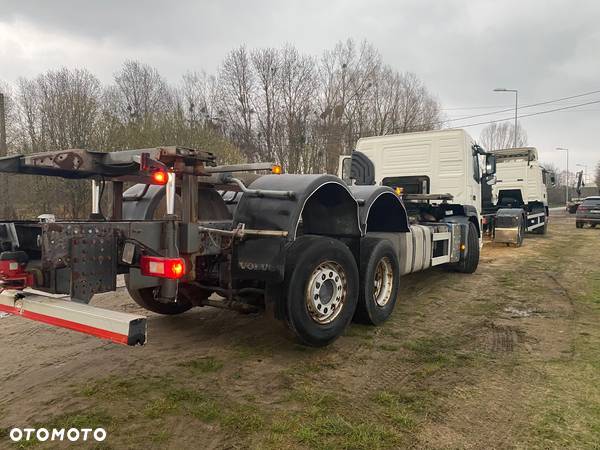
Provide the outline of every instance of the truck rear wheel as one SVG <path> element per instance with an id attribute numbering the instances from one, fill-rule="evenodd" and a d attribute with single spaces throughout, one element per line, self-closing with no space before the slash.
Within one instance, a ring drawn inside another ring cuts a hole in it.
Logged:
<path id="1" fill-rule="evenodd" d="M 399 281 L 399 264 L 398 257 L 391 243 L 385 239 L 365 238 L 361 240 L 360 259 L 360 285 L 357 309 L 354 317 L 355 321 L 367 324 L 378 325 L 386 321 L 393 312 L 398 297 Z"/>
<path id="2" fill-rule="evenodd" d="M 480 252 L 479 240 L 476 226 L 471 222 L 468 223 L 466 242 L 463 258 L 459 262 L 454 265 L 455 270 L 462 273 L 474 273 L 478 267 Z"/>
<path id="3" fill-rule="evenodd" d="M 156 292 L 157 288 L 153 287 L 138 289 L 129 289 L 129 283 L 128 276 L 125 274 L 125 281 L 130 296 L 138 305 L 145 309 L 159 314 L 168 315 L 175 315 L 183 313 L 194 307 L 192 303 L 181 295 L 178 296 L 178 302 L 162 303 L 156 299 Z"/>
<path id="4" fill-rule="evenodd" d="M 286 323 L 296 338 L 306 345 L 318 347 L 327 345 L 340 336 L 350 322 L 355 312 L 358 296 L 358 271 L 354 257 L 346 245 L 335 239 L 317 236 L 302 236 L 293 243 L 287 255 L 284 291 L 286 295 L 285 312 Z"/>

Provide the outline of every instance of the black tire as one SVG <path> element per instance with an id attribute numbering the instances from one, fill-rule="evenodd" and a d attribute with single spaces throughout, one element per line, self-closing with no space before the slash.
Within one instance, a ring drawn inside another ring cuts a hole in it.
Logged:
<path id="1" fill-rule="evenodd" d="M 593 223 L 591 224 L 590 225 L 591 228 L 595 228 L 597 224 Z"/>
<path id="2" fill-rule="evenodd" d="M 544 225 L 541 227 L 534 229 L 533 232 L 534 234 L 545 235 L 547 231 L 548 223 L 548 216 L 545 216 L 544 219 Z"/>
<path id="3" fill-rule="evenodd" d="M 583 228 L 583 224 L 584 226 L 583 222 L 577 221 L 576 224 L 576 228 Z"/>
<path id="4" fill-rule="evenodd" d="M 181 295 L 178 296 L 178 301 L 176 302 L 167 303 L 159 302 L 155 297 L 156 288 L 130 289 L 128 275 L 125 275 L 125 281 L 130 296 L 138 305 L 145 309 L 159 314 L 168 315 L 175 315 L 183 313 L 187 311 L 193 307 L 193 304 L 186 298 Z"/>
<path id="5" fill-rule="evenodd" d="M 355 313 L 359 290 L 358 271 L 354 257 L 348 247 L 338 240 L 326 237 L 305 235 L 297 239 L 289 249 L 287 254 L 284 286 L 285 300 L 285 320 L 289 329 L 302 344 L 317 347 L 322 347 L 332 342 L 342 334 L 350 322 Z"/>
<path id="6" fill-rule="evenodd" d="M 471 222 L 469 222 L 465 250 L 461 260 L 453 266 L 456 271 L 463 273 L 474 273 L 478 266 L 480 254 L 479 240 L 476 226 Z"/>
<path id="7" fill-rule="evenodd" d="M 386 321 L 394 310 L 398 295 L 400 273 L 398 257 L 392 245 L 387 239 L 365 238 L 361 240 L 360 253 L 360 267 L 359 272 L 360 282 L 358 302 L 354 320 L 360 323 L 378 325 Z"/>

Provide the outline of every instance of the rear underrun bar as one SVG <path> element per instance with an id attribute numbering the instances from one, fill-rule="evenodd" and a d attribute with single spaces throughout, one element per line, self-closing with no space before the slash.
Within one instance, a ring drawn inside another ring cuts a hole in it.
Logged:
<path id="1" fill-rule="evenodd" d="M 62 299 L 48 297 L 11 290 L 0 291 L 0 311 L 55 326 L 80 332 L 121 344 L 133 346 L 145 344 L 147 328 L 146 317 L 122 312 L 113 311 Z"/>

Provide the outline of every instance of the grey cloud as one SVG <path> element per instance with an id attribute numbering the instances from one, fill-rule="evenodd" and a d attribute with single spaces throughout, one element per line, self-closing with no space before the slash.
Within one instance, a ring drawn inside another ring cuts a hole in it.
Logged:
<path id="1" fill-rule="evenodd" d="M 0 24 L 26 23 L 42 31 L 63 36 L 71 43 L 82 42 L 91 49 L 87 56 L 73 55 L 69 47 L 34 62 L 19 53 L 17 47 L 11 47 L 14 63 L 9 69 L 0 68 L 0 78 L 34 75 L 39 71 L 59 65 L 86 65 L 107 81 L 126 57 L 141 59 L 155 66 L 172 81 L 188 69 L 214 71 L 223 57 L 232 48 L 244 43 L 249 47 L 279 46 L 289 41 L 304 52 L 317 55 L 340 39 L 350 37 L 369 40 L 381 51 L 387 63 L 399 69 L 416 72 L 447 107 L 511 104 L 511 97 L 493 93 L 492 88 L 501 86 L 518 88 L 523 104 L 600 88 L 599 30 L 600 2 L 556 0 L 505 1 L 475 0 L 386 0 L 222 1 L 119 1 L 85 2 L 69 0 L 39 1 L 3 0 Z M 600 155 L 596 152 L 598 111 L 524 119 L 523 124 L 529 132 L 530 143 L 544 148 L 575 145 L 590 166 Z M 548 158 L 560 164 L 561 158 L 548 150 Z M 469 129 L 476 137 L 480 128 Z M 0 48 L 0 56 L 9 50 Z"/>

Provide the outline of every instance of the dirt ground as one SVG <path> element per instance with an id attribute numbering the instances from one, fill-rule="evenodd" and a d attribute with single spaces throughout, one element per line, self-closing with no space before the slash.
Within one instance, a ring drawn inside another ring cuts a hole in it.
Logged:
<path id="1" fill-rule="evenodd" d="M 178 317 L 149 316 L 149 342 L 145 347 L 128 348 L 11 316 L 0 319 L 0 448 L 15 448 L 7 438 L 10 427 L 106 427 L 109 437 L 96 448 L 326 448 L 360 449 L 416 447 L 421 448 L 598 448 L 600 441 L 600 237 L 600 229 L 576 230 L 573 217 L 553 216 L 547 236 L 529 236 L 524 246 L 518 249 L 486 244 L 477 273 L 466 275 L 435 270 L 403 277 L 399 303 L 392 318 L 383 327 L 351 326 L 344 336 L 326 349 L 303 348 L 285 337 L 282 327 L 259 315 L 245 315 L 207 308 L 197 309 Z M 92 303 L 119 310 L 141 312 L 124 291 L 95 298 Z"/>

